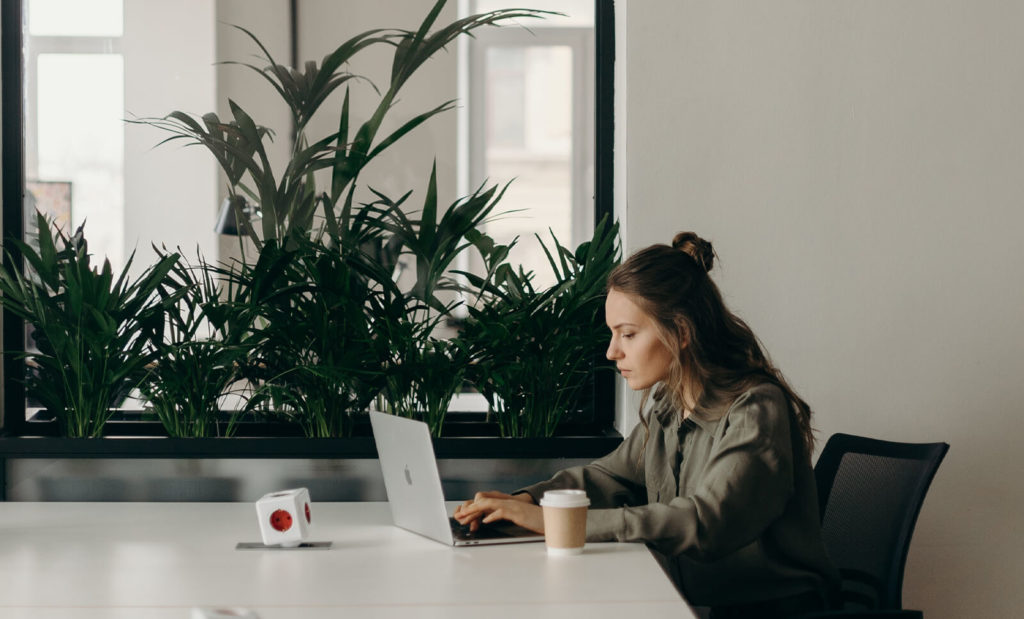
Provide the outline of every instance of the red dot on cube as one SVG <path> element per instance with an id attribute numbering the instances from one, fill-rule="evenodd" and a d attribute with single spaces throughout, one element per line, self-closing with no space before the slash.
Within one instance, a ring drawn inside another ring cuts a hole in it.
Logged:
<path id="1" fill-rule="evenodd" d="M 292 527 L 293 520 L 291 515 L 287 510 L 278 509 L 273 512 L 270 517 L 270 524 L 276 531 L 283 532 L 288 530 Z"/>
<path id="2" fill-rule="evenodd" d="M 307 522 L 307 523 L 311 523 L 311 512 L 310 507 L 308 503 L 306 503 L 305 506 L 305 515 Z"/>

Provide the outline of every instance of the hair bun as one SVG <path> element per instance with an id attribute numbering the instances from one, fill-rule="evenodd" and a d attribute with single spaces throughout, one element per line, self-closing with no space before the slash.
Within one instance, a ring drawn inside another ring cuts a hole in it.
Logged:
<path id="1" fill-rule="evenodd" d="M 672 244 L 673 248 L 682 251 L 690 256 L 703 271 L 710 272 L 713 266 L 715 254 L 711 243 L 703 239 L 693 232 L 680 232 L 674 238 Z"/>

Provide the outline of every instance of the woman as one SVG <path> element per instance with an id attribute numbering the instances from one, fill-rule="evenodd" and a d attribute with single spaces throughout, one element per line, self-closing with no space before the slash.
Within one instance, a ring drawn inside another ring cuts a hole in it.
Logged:
<path id="1" fill-rule="evenodd" d="M 548 489 L 582 488 L 592 500 L 587 522 L 587 541 L 646 542 L 665 556 L 663 561 L 691 604 L 711 606 L 714 618 L 752 617 L 771 619 L 824 608 L 838 575 L 826 556 L 821 537 L 817 500 L 810 457 L 813 449 L 810 409 L 767 358 L 750 328 L 726 308 L 717 287 L 708 275 L 715 256 L 711 244 L 691 232 L 677 234 L 671 246 L 655 245 L 637 252 L 612 272 L 607 285 L 606 320 L 612 336 L 607 352 L 632 390 L 643 391 L 641 413 L 650 402 L 650 411 L 617 450 L 587 466 L 571 468 L 513 495 L 485 491 L 456 509 L 455 519 L 472 526 L 504 518 L 542 533 L 544 524 L 539 499 Z"/>

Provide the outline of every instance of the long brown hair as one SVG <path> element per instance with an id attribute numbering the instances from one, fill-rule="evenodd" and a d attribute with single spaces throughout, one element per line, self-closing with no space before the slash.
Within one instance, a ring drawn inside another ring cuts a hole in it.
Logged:
<path id="1" fill-rule="evenodd" d="M 667 376 L 652 395 L 657 402 L 665 400 L 681 413 L 690 407 L 697 414 L 703 414 L 705 405 L 733 400 L 747 390 L 764 382 L 776 384 L 786 395 L 795 416 L 808 458 L 813 451 L 812 412 L 808 404 L 795 393 L 782 374 L 772 363 L 748 325 L 725 306 L 718 288 L 709 275 L 716 255 L 711 244 L 692 232 L 682 232 L 676 235 L 671 245 L 657 244 L 638 251 L 613 270 L 608 279 L 607 287 L 625 294 L 654 320 L 660 340 L 675 353 Z M 649 388 L 643 395 L 641 411 L 651 394 Z M 648 420 L 641 414 L 641 420 L 648 428 Z"/>

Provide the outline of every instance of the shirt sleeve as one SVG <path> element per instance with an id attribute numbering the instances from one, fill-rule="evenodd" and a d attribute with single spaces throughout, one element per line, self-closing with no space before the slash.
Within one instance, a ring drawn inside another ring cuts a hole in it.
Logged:
<path id="1" fill-rule="evenodd" d="M 549 480 L 520 489 L 515 493 L 528 493 L 538 505 L 545 491 L 555 489 L 584 489 L 591 502 L 590 514 L 600 509 L 644 504 L 647 500 L 644 485 L 643 447 L 647 436 L 646 429 L 639 423 L 626 439 L 611 453 L 587 465 L 565 469 L 557 473 Z M 590 523 L 588 514 L 588 531 Z"/>
<path id="2" fill-rule="evenodd" d="M 669 502 L 613 509 L 593 509 L 588 514 L 587 541 L 649 542 L 662 552 L 671 556 L 684 554 L 695 560 L 710 561 L 723 557 L 753 542 L 782 514 L 789 499 L 794 492 L 792 450 L 790 435 L 789 405 L 780 389 L 761 389 L 750 391 L 738 398 L 721 423 L 729 424 L 711 452 L 699 484 Z"/>

